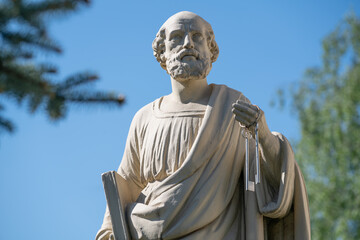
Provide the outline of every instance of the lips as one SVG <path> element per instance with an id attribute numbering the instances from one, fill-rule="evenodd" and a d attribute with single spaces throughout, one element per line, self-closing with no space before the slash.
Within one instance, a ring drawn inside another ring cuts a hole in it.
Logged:
<path id="1" fill-rule="evenodd" d="M 199 55 L 199 53 L 197 51 L 193 50 L 184 50 L 179 53 L 179 57 L 177 57 L 181 60 L 183 60 L 183 58 L 187 56 L 191 56 L 196 58 L 198 61 Z"/>

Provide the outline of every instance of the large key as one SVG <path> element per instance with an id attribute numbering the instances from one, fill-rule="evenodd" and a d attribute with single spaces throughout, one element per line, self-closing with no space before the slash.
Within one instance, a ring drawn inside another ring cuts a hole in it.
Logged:
<path id="1" fill-rule="evenodd" d="M 245 133 L 245 180 L 246 178 L 245 186 L 246 190 L 249 190 L 249 139 L 251 136 L 248 129 L 246 129 L 244 135 Z M 260 167 L 259 150 L 258 131 L 258 124 L 256 121 L 255 128 L 255 140 L 256 144 L 255 149 L 256 163 L 256 167 L 255 184 L 259 184 L 260 182 Z"/>

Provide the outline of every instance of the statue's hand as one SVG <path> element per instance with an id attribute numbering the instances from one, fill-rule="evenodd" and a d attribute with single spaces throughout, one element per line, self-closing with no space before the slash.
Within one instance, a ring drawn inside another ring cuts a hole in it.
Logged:
<path id="1" fill-rule="evenodd" d="M 95 240 L 115 240 L 115 238 L 113 234 L 112 230 L 108 229 L 101 229 L 97 234 L 95 238 Z"/>
<path id="2" fill-rule="evenodd" d="M 253 127 L 255 126 L 256 122 L 258 122 L 259 132 L 259 137 L 260 141 L 265 140 L 268 136 L 272 136 L 265 119 L 264 112 L 257 106 L 247 102 L 238 100 L 232 105 L 232 111 L 235 115 L 235 119 L 244 127 L 249 128 L 250 132 L 254 135 Z"/>
<path id="3" fill-rule="evenodd" d="M 248 128 L 254 124 L 259 116 L 261 110 L 256 106 L 246 102 L 237 100 L 232 106 L 232 111 L 235 115 L 235 119 L 240 122 L 241 125 Z"/>

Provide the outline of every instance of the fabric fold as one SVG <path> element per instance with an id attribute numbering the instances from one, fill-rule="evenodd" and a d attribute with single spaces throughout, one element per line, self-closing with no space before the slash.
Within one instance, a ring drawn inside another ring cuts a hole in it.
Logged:
<path id="1" fill-rule="evenodd" d="M 239 177 L 244 172 L 245 150 L 245 140 L 241 133 L 243 129 L 235 119 L 231 111 L 233 103 L 237 100 L 250 102 L 243 94 L 224 85 L 211 84 L 212 92 L 205 113 L 179 113 L 172 117 L 169 113 L 164 114 L 154 107 L 158 100 L 139 111 L 133 121 L 128 142 L 119 172 L 128 182 L 129 186 L 144 186 L 137 200 L 127 206 L 127 219 L 133 239 L 204 239 L 209 238 L 213 239 L 232 240 L 236 239 L 245 240 L 278 239 L 276 234 L 286 235 L 289 239 L 310 239 L 310 226 L 307 197 L 303 178 L 294 158 L 290 144 L 281 134 L 273 133 L 280 141 L 279 159 L 266 159 L 262 153 L 261 164 L 278 162 L 281 176 L 274 176 L 263 171 L 260 184 L 256 184 L 254 191 L 245 191 L 244 186 L 244 179 Z M 165 172 L 170 163 L 164 159 L 169 157 L 167 153 L 170 148 L 175 153 L 181 150 L 185 159 L 173 159 L 178 167 L 167 176 L 157 177 L 159 171 Z M 253 138 L 250 142 L 250 181 L 254 181 L 255 163 L 255 146 Z M 192 116 L 201 118 L 193 138 L 189 138 L 190 128 L 194 127 Z M 153 146 L 153 139 L 162 140 L 166 140 L 159 145 Z M 185 144 L 186 151 L 178 146 L 176 140 Z M 107 213 L 105 215 L 104 226 L 109 227 Z M 146 144 L 156 148 L 147 155 L 149 148 Z M 160 129 L 162 135 L 154 130 Z M 187 121 L 177 118 L 189 118 Z M 278 229 L 287 229 L 286 233 Z M 162 124 L 168 124 L 166 129 Z M 192 139 L 190 144 L 187 139 Z M 171 130 L 178 127 L 176 131 Z"/>

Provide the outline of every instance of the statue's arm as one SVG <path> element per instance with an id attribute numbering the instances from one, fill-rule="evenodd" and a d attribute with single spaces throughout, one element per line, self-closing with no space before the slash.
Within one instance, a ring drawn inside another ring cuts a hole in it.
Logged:
<path id="1" fill-rule="evenodd" d="M 280 163 L 281 147 L 280 142 L 278 137 L 271 132 L 266 121 L 265 114 L 260 108 L 255 105 L 251 104 L 249 100 L 242 95 L 242 98 L 234 103 L 232 111 L 234 115 L 236 120 L 244 127 L 248 128 L 253 136 L 251 140 L 251 148 L 255 146 L 254 137 L 254 128 L 257 121 L 258 125 L 258 137 L 262 155 L 264 160 L 265 159 L 268 161 L 262 161 L 263 171 L 268 180 L 276 185 L 279 183 L 281 176 L 281 161 Z"/>
<path id="2" fill-rule="evenodd" d="M 261 182 L 254 187 L 257 203 L 257 210 L 264 216 L 279 221 L 277 225 L 267 225 L 267 233 L 270 238 L 275 236 L 274 233 L 278 236 L 287 236 L 283 238 L 300 239 L 311 239 L 310 228 L 310 222 L 308 202 L 304 180 L 298 165 L 297 165 L 293 151 L 289 142 L 282 134 L 274 132 L 270 132 L 263 111 L 256 107 L 254 108 L 250 103 L 244 111 L 249 113 L 245 118 L 243 113 L 241 119 L 243 125 L 247 125 L 257 119 L 259 128 L 258 130 L 260 147 L 261 178 Z M 252 148 L 251 152 L 255 152 L 255 140 L 251 139 L 251 144 Z M 260 116 L 256 115 L 256 110 L 260 111 Z M 252 170 L 254 172 L 254 163 Z M 255 160 L 253 157 L 253 164 Z"/>
<path id="3" fill-rule="evenodd" d="M 281 169 L 282 165 L 281 160 L 281 143 L 279 137 L 273 134 L 269 129 L 265 118 L 265 114 L 260 110 L 262 115 L 259 120 L 259 143 L 261 148 L 261 152 L 263 160 L 261 163 L 262 171 L 266 178 L 271 184 L 274 188 L 278 189 L 281 178 Z"/>
<path id="4" fill-rule="evenodd" d="M 256 121 L 258 124 L 258 136 L 260 148 L 260 173 L 261 183 L 255 186 L 257 197 L 259 204 L 259 208 L 262 213 L 269 212 L 275 212 L 274 217 L 286 213 L 291 204 L 294 187 L 294 181 L 295 169 L 294 167 L 295 161 L 291 147 L 286 138 L 280 134 L 271 132 L 266 121 L 264 112 L 258 107 L 250 103 L 250 101 L 244 97 L 243 98 L 235 102 L 232 110 L 235 116 L 235 119 L 243 126 L 248 128 L 253 135 L 253 136 L 250 140 L 250 155 L 252 155 L 252 166 L 255 166 L 255 143 L 254 128 Z M 281 214 L 276 213 L 281 212 Z"/>
<path id="5" fill-rule="evenodd" d="M 135 202 L 140 193 L 145 186 L 141 178 L 140 169 L 140 160 L 139 158 L 140 144 L 138 136 L 138 125 L 135 116 L 129 130 L 123 157 L 117 172 L 126 181 L 122 184 L 127 184 L 126 188 L 131 190 L 131 200 Z M 97 240 L 105 240 L 112 239 L 112 225 L 109 211 L 107 206 L 105 213 L 102 225 L 95 238 Z"/>
<path id="6" fill-rule="evenodd" d="M 100 229 L 97 234 L 95 238 L 95 240 L 115 240 L 113 233 L 111 229 Z"/>

